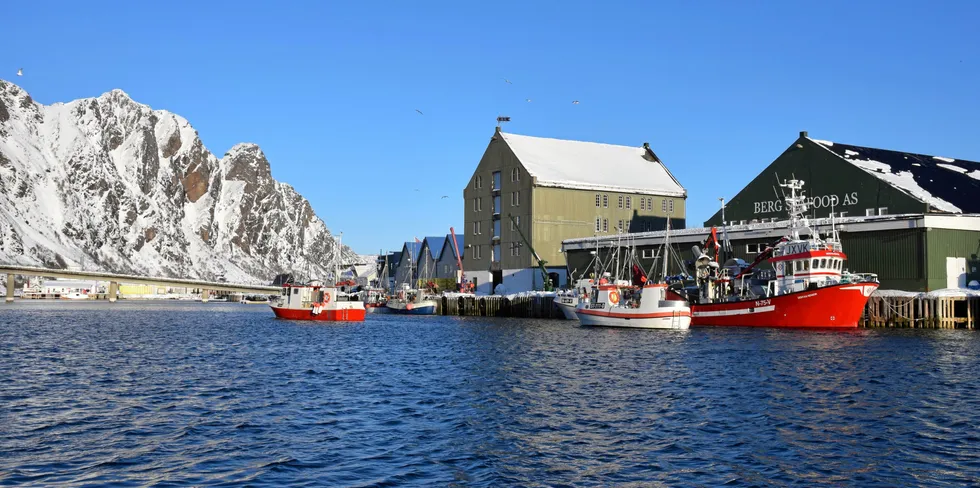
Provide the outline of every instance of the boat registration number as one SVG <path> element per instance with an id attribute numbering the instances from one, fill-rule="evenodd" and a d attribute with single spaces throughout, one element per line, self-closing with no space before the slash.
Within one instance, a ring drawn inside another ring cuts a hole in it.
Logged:
<path id="1" fill-rule="evenodd" d="M 603 302 L 598 302 L 590 304 L 589 308 L 592 309 L 604 309 L 605 307 L 605 303 Z"/>
<path id="2" fill-rule="evenodd" d="M 767 306 L 771 304 L 771 300 L 770 299 L 766 299 L 764 300 L 759 300 L 755 301 L 755 307 L 760 307 Z"/>

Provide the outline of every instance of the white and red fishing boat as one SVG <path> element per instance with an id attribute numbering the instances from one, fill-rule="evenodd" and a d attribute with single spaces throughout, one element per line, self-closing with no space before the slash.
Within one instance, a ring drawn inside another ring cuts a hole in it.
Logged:
<path id="1" fill-rule="evenodd" d="M 387 311 L 385 306 L 388 298 L 387 295 L 386 290 L 379 288 L 370 288 L 370 287 L 362 290 L 359 294 L 365 308 L 368 313 L 382 313 Z"/>
<path id="2" fill-rule="evenodd" d="M 694 326 L 746 326 L 804 328 L 857 328 L 868 298 L 879 286 L 876 275 L 850 273 L 843 267 L 846 260 L 835 227 L 827 239 L 822 238 L 805 217 L 806 200 L 802 191 L 803 181 L 793 179 L 779 185 L 789 191 L 785 199 L 790 218 L 790 234 L 768 248 L 750 265 L 732 258 L 722 266 L 718 264 L 718 246 L 715 238 L 715 258 L 701 252 L 695 263 L 697 289 L 671 295 L 677 297 L 686 296 L 692 305 Z M 767 259 L 775 270 L 754 271 L 756 266 Z"/>
<path id="3" fill-rule="evenodd" d="M 670 301 L 667 296 L 667 284 L 649 282 L 640 287 L 634 287 L 629 282 L 617 281 L 617 283 L 598 285 L 590 297 L 580 302 L 575 312 L 582 325 L 597 326 L 661 329 L 688 329 L 692 320 L 692 312 L 687 302 L 682 299 Z"/>
<path id="4" fill-rule="evenodd" d="M 315 280 L 305 284 L 284 284 L 282 294 L 270 305 L 277 318 L 292 320 L 334 321 L 363 321 L 365 317 L 365 310 L 364 303 L 355 295 L 342 292 L 336 287 L 325 286 L 320 282 Z"/>

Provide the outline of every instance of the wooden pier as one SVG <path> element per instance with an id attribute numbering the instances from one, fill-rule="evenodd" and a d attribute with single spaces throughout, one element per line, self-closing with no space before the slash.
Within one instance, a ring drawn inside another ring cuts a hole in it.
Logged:
<path id="1" fill-rule="evenodd" d="M 564 315 L 554 303 L 554 297 L 546 296 L 521 296 L 510 298 L 502 296 L 444 296 L 435 298 L 438 315 L 459 316 L 542 318 L 564 319 Z"/>
<path id="2" fill-rule="evenodd" d="M 977 317 L 980 313 L 980 296 L 935 296 L 924 294 L 904 296 L 900 295 L 882 295 L 875 294 L 870 297 L 861 322 L 862 327 L 934 328 L 945 329 L 963 328 L 975 330 Z"/>

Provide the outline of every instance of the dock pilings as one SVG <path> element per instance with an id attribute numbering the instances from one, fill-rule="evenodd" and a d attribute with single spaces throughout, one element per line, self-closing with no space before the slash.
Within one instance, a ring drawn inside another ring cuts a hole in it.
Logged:
<path id="1" fill-rule="evenodd" d="M 880 296 L 876 294 L 869 297 L 860 326 L 867 327 L 928 328 L 949 329 L 959 328 L 975 329 L 977 316 L 980 312 L 980 296 L 934 296 L 927 294 L 904 296 Z"/>

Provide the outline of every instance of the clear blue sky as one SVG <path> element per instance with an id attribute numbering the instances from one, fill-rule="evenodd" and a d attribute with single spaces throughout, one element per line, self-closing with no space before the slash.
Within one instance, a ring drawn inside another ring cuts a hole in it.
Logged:
<path id="1" fill-rule="evenodd" d="M 273 175 L 307 197 L 320 217 L 360 253 L 394 249 L 414 236 L 446 234 L 450 226 L 462 227 L 462 190 L 488 143 L 498 115 L 511 115 L 510 132 L 637 146 L 647 140 L 689 192 L 688 221 L 693 225 L 709 217 L 718 207 L 717 197 L 731 197 L 806 130 L 815 138 L 980 161 L 980 28 L 980 3 L 971 1 L 771 2 L 612 2 L 548 1 L 514 2 L 131 2 L 11 2 L 4 7 L 0 78 L 18 82 L 43 104 L 90 96 L 121 87 L 139 102 L 185 116 L 199 132 L 206 146 L 219 156 L 237 142 L 258 142 L 271 161 Z M 13 75 L 22 66 L 24 78 Z"/>

